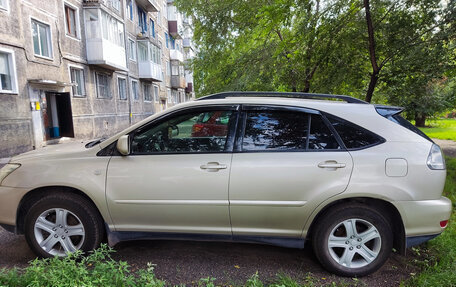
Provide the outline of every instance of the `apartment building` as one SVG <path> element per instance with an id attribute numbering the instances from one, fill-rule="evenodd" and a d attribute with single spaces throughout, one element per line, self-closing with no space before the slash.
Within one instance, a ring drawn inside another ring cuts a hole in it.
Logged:
<path id="1" fill-rule="evenodd" d="M 59 142 L 65 139 L 87 139 L 108 136 L 170 106 L 194 98 L 192 74 L 186 62 L 195 54 L 191 41 L 192 31 L 190 21 L 177 10 L 172 0 L 0 0 L 0 159 L 36 148 Z"/>

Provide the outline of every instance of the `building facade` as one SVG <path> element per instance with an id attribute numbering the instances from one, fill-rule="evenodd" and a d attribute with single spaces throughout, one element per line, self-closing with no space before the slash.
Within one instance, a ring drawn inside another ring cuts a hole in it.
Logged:
<path id="1" fill-rule="evenodd" d="M 194 54 L 191 42 L 191 22 L 178 11 L 171 0 L 0 0 L 0 159 L 70 138 L 88 139 L 108 136 L 170 106 L 194 98 L 192 74 L 186 62 Z"/>

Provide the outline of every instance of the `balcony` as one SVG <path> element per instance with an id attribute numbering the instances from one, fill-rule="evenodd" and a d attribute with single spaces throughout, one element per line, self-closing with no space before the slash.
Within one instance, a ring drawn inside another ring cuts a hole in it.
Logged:
<path id="1" fill-rule="evenodd" d="M 193 91 L 193 83 L 187 83 L 187 87 L 185 88 L 185 92 L 188 93 L 192 93 Z"/>
<path id="2" fill-rule="evenodd" d="M 101 66 L 101 67 L 112 70 L 120 70 L 127 71 L 124 44 L 124 24 L 100 8 L 92 8 L 84 10 L 86 22 L 86 47 L 88 64 Z M 102 28 L 102 21 L 106 21 L 107 30 L 111 33 L 106 33 Z M 95 3 L 95 0 L 90 1 Z"/>
<path id="3" fill-rule="evenodd" d="M 163 81 L 162 74 L 162 69 L 161 65 L 154 63 L 151 61 L 140 61 L 138 62 L 138 66 L 139 72 L 138 70 L 138 75 L 140 79 L 149 79 L 155 81 L 161 82 Z"/>
<path id="4" fill-rule="evenodd" d="M 176 7 L 168 2 L 168 31 L 171 36 L 176 39 L 180 39 L 182 38 L 183 30 L 183 26 L 182 17 L 180 13 L 178 11 Z"/>
<path id="5" fill-rule="evenodd" d="M 183 53 L 178 50 L 172 49 L 170 51 L 170 60 L 174 60 L 178 61 L 182 63 L 184 60 L 184 58 Z"/>
<path id="6" fill-rule="evenodd" d="M 136 4 L 139 6 L 143 7 L 147 12 L 158 12 L 159 10 L 159 6 L 156 0 L 136 0 Z"/>
<path id="7" fill-rule="evenodd" d="M 183 76 L 175 75 L 176 76 L 171 76 L 171 87 L 174 88 L 182 88 L 182 89 L 186 88 L 185 78 Z"/>

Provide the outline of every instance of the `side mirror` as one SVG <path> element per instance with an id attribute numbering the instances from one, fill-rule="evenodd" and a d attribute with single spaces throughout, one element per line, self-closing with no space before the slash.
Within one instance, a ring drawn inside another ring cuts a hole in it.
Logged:
<path id="1" fill-rule="evenodd" d="M 118 139 L 117 144 L 116 146 L 118 151 L 123 155 L 125 156 L 130 154 L 130 146 L 129 135 L 123 135 Z"/>

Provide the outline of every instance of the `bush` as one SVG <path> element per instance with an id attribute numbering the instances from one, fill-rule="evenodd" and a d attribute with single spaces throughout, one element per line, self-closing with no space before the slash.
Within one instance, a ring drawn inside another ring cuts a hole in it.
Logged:
<path id="1" fill-rule="evenodd" d="M 102 245 L 100 248 L 92 252 L 86 257 L 82 256 L 82 252 L 78 251 L 63 258 L 56 257 L 47 259 L 36 259 L 30 262 L 29 266 L 23 270 L 16 269 L 10 270 L 0 270 L 0 286 L 28 286 L 32 287 L 37 286 L 60 286 L 64 287 L 85 286 L 132 286 L 161 287 L 165 285 L 165 282 L 157 279 L 154 274 L 154 265 L 148 264 L 148 269 L 142 269 L 136 273 L 130 272 L 129 266 L 126 262 L 113 260 L 110 255 L 114 251 L 106 245 Z"/>

